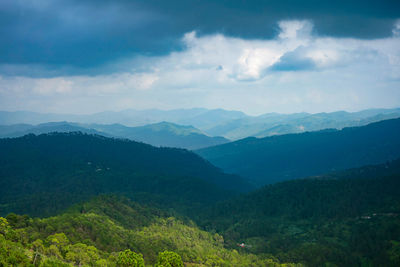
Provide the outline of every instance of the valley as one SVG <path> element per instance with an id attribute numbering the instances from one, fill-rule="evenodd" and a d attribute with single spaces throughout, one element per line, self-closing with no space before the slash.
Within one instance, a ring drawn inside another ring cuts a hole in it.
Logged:
<path id="1" fill-rule="evenodd" d="M 85 265 L 90 266 L 117 266 L 128 255 L 147 265 L 157 265 L 165 255 L 174 255 L 187 266 L 352 266 L 366 264 L 377 266 L 393 266 L 397 264 L 398 237 L 400 233 L 400 159 L 398 144 L 399 121 L 395 119 L 371 124 L 367 126 L 270 137 L 262 139 L 251 138 L 195 151 L 210 162 L 185 149 L 158 147 L 102 134 L 102 126 L 98 125 L 90 130 L 73 123 L 45 124 L 50 129 L 58 128 L 57 132 L 41 133 L 46 127 L 12 127 L 27 130 L 25 136 L 0 139 L 0 216 L 3 216 L 0 234 L 2 265 L 12 264 L 51 266 Z M 257 175 L 231 171 L 224 166 L 222 170 L 212 165 L 221 166 L 218 157 L 227 161 L 235 159 L 230 166 L 263 172 L 277 179 L 267 182 L 255 179 Z"/>

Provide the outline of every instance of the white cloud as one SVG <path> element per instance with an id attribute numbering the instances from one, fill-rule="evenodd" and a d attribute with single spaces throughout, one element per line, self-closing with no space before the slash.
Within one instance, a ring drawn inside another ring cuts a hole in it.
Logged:
<path id="1" fill-rule="evenodd" d="M 158 76 L 152 73 L 139 73 L 131 74 L 127 73 L 120 77 L 121 78 L 122 78 L 125 85 L 129 88 L 141 90 L 146 90 L 151 89 L 154 83 L 158 80 Z"/>
<path id="2" fill-rule="evenodd" d="M 287 20 L 285 21 L 280 21 L 278 24 L 280 28 L 279 38 L 282 39 L 300 39 L 309 38 L 311 34 L 313 27 L 312 23 L 310 21 L 304 20 L 301 21 L 297 20 Z"/>
<path id="3" fill-rule="evenodd" d="M 64 94 L 68 93 L 72 91 L 73 82 L 70 80 L 65 79 L 67 78 L 50 78 L 48 79 L 32 79 L 33 84 L 33 88 L 32 89 L 35 93 L 43 95 L 56 94 Z"/>
<path id="4" fill-rule="evenodd" d="M 393 27 L 393 28 L 392 32 L 394 37 L 400 37 L 400 19 L 398 19 L 395 23 Z"/>
<path id="5" fill-rule="evenodd" d="M 114 65 L 123 64 L 130 67 L 132 71 L 98 76 L 74 76 L 40 79 L 21 77 L 3 77 L 0 81 L 0 105 L 5 109 L 27 109 L 38 110 L 47 108 L 54 111 L 73 112 L 92 112 L 108 109 L 135 108 L 162 108 L 166 109 L 198 107 L 237 109 L 254 114 L 272 111 L 282 112 L 350 110 L 356 110 L 372 107 L 387 107 L 400 106 L 400 22 L 394 24 L 393 37 L 373 40 L 363 40 L 348 38 L 332 38 L 313 35 L 311 21 L 283 21 L 278 24 L 281 30 L 275 39 L 267 40 L 251 40 L 229 37 L 219 34 L 198 37 L 194 31 L 183 35 L 182 41 L 186 48 L 162 57 L 146 57 L 127 59 Z M 29 97 L 38 101 L 27 101 Z"/>

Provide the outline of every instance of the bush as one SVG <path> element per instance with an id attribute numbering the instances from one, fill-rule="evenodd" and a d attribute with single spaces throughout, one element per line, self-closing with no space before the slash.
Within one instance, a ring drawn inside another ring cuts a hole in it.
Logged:
<path id="1" fill-rule="evenodd" d="M 120 252 L 117 259 L 117 264 L 118 266 L 131 267 L 144 267 L 144 260 L 142 254 L 138 254 L 128 249 L 124 251 L 122 251 Z"/>
<path id="2" fill-rule="evenodd" d="M 177 253 L 169 251 L 165 251 L 159 253 L 157 262 L 155 266 L 158 267 L 184 267 L 183 262 L 181 258 Z"/>

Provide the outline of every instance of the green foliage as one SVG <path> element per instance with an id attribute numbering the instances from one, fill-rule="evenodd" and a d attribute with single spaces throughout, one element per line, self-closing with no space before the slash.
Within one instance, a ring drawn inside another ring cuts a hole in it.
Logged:
<path id="1" fill-rule="evenodd" d="M 37 241 L 32 242 L 32 244 L 31 248 L 33 252 L 33 265 L 37 266 L 38 265 L 39 265 L 42 260 L 42 258 L 45 252 L 45 247 L 44 249 L 43 241 L 39 239 L 35 240 Z"/>
<path id="2" fill-rule="evenodd" d="M 118 266 L 127 267 L 144 267 L 144 260 L 142 254 L 138 254 L 128 249 L 124 251 L 121 251 L 118 256 L 117 261 Z"/>
<path id="3" fill-rule="evenodd" d="M 400 266 L 400 241 L 395 241 L 393 240 L 389 243 L 391 243 L 391 246 L 387 253 L 388 253 L 388 258 L 389 256 L 391 266 Z"/>
<path id="4" fill-rule="evenodd" d="M 66 254 L 65 259 L 77 265 L 87 264 L 94 265 L 99 259 L 99 257 L 97 249 L 93 246 L 88 246 L 84 244 L 80 243 L 77 243 L 73 245 L 69 245 L 66 249 Z"/>
<path id="5" fill-rule="evenodd" d="M 326 264 L 341 266 L 369 266 L 396 266 L 398 251 L 397 243 L 400 235 L 400 159 L 385 164 L 354 169 L 307 179 L 290 181 L 264 187 L 257 191 L 232 200 L 221 203 L 200 214 L 198 221 L 207 229 L 213 229 L 223 234 L 228 247 L 237 247 L 237 243 L 244 242 L 250 246 L 242 249 L 258 254 L 266 253 L 274 255 L 284 262 L 302 262 L 310 266 L 322 266 Z"/>
<path id="6" fill-rule="evenodd" d="M 193 222 L 176 218 L 170 213 L 138 204 L 125 198 L 113 196 L 100 196 L 89 202 L 76 205 L 64 214 L 42 219 L 12 214 L 6 217 L 11 221 L 0 217 L 0 228 L 2 240 L 2 251 L 6 264 L 21 262 L 38 266 L 84 265 L 95 266 L 115 266 L 119 258 L 119 251 L 134 251 L 131 255 L 142 255 L 147 264 L 167 265 L 159 258 L 168 259 L 168 255 L 177 255 L 186 265 L 213 266 L 281 266 L 281 262 L 288 262 L 285 266 L 301 266 L 289 262 L 299 262 L 312 266 L 398 266 L 399 254 L 400 219 L 398 211 L 400 206 L 399 160 L 380 166 L 372 166 L 324 176 L 318 178 L 288 182 L 266 187 L 256 192 L 215 206 L 196 218 L 209 232 L 200 230 Z M 247 245 L 243 248 L 236 245 L 242 242 Z"/>
<path id="7" fill-rule="evenodd" d="M 5 235 L 10 231 L 9 223 L 8 222 L 6 218 L 4 218 L 0 217 L 0 234 Z"/>
<path id="8" fill-rule="evenodd" d="M 181 258 L 177 253 L 170 251 L 163 251 L 165 252 L 160 252 L 158 256 L 157 262 L 155 265 L 155 267 L 182 267 L 184 266 L 183 262 Z"/>
<path id="9" fill-rule="evenodd" d="M 212 266 L 263 266 L 272 266 L 265 263 L 271 262 L 276 266 L 280 266 L 279 262 L 268 257 L 254 255 L 224 248 L 224 240 L 221 235 L 200 230 L 192 221 L 185 222 L 152 208 L 148 208 L 122 198 L 101 196 L 88 203 L 80 204 L 73 208 L 68 212 L 54 217 L 39 219 L 28 219 L 26 227 L 14 229 L 8 225 L 8 230 L 16 232 L 25 232 L 28 237 L 26 245 L 3 238 L 9 248 L 5 259 L 15 261 L 16 255 L 20 255 L 18 260 L 37 266 L 67 266 L 71 265 L 80 266 L 144 266 L 144 260 L 148 264 L 156 264 L 164 266 L 182 266 L 183 261 L 189 265 Z M 1 219 L 4 225 L 8 224 L 7 220 Z M 16 240 L 21 238 L 16 234 Z M 126 215 L 121 211 L 126 211 Z M 130 227 L 129 222 L 133 223 Z"/>
<path id="10" fill-rule="evenodd" d="M 25 250 L 21 245 L 21 244 L 7 240 L 4 236 L 0 234 L 0 266 L 29 266 L 29 259 L 27 255 L 25 254 Z"/>
<path id="11" fill-rule="evenodd" d="M 147 203 L 158 203 L 162 200 L 175 209 L 160 209 L 137 203 L 123 197 L 101 195 L 88 202 L 77 204 L 65 212 L 52 217 L 36 218 L 12 213 L 0 219 L 0 266 L 30 265 L 39 266 L 107 266 L 156 264 L 160 266 L 222 266 L 282 266 L 281 262 L 288 262 L 283 266 L 301 266 L 291 262 L 299 262 L 311 266 L 398 266 L 400 257 L 400 160 L 377 166 L 372 166 L 306 179 L 287 182 L 265 187 L 255 192 L 212 205 L 217 199 L 223 199 L 230 195 L 216 196 L 224 192 L 199 179 L 188 176 L 179 176 L 185 173 L 193 175 L 218 175 L 211 169 L 201 172 L 202 164 L 184 161 L 185 156 L 180 154 L 185 169 L 170 173 L 170 166 L 161 165 L 160 170 L 148 173 L 154 166 L 142 166 L 128 159 L 132 150 L 124 150 L 125 145 L 134 147 L 136 152 L 143 148 L 146 161 L 153 156 L 162 162 L 174 154 L 173 150 L 162 150 L 163 156 L 145 146 L 134 143 L 77 134 L 65 135 L 54 135 L 34 137 L 30 136 L 17 140 L 0 141 L 0 146 L 16 153 L 0 154 L 0 177 L 7 177 L 0 182 L 11 187 L 0 186 L 0 210 L 14 210 L 13 200 L 34 213 L 43 214 L 61 209 L 65 204 L 105 192 L 123 193 Z M 54 191 L 50 196 L 42 193 L 27 195 L 27 191 L 42 192 L 47 190 Z M 193 221 L 176 212 L 181 212 L 209 231 L 200 230 Z M 102 171 L 106 165 L 118 171 L 108 173 Z M 116 148 L 124 151 L 123 156 L 113 154 Z M 35 151 L 44 144 L 50 151 Z M 176 168 L 177 161 L 171 160 L 172 168 Z M 211 200 L 204 200 L 206 195 L 211 192 Z M 87 164 L 89 158 L 95 166 Z M 15 192 L 16 196 L 10 195 L 8 191 Z M 188 171 L 186 167 L 199 169 Z M 56 201 L 47 201 L 54 196 Z M 244 248 L 237 245 L 244 242 Z"/>
<path id="12" fill-rule="evenodd" d="M 173 148 L 157 148 L 145 144 L 127 140 L 115 139 L 78 133 L 55 133 L 39 136 L 32 135 L 11 139 L 0 139 L 0 216 L 11 212 L 24 213 L 35 216 L 48 216 L 56 214 L 74 204 L 88 200 L 97 195 L 114 193 L 127 195 L 137 200 L 163 206 L 173 207 L 180 211 L 191 211 L 204 205 L 228 198 L 252 187 L 243 179 L 233 175 L 224 174 L 220 170 L 190 151 Z M 14 214 L 12 219 L 19 223 L 27 223 L 24 219 L 19 217 Z"/>
<path id="13" fill-rule="evenodd" d="M 54 258 L 46 258 L 40 265 L 40 267 L 71 267 L 72 265 L 61 260 Z"/>
<path id="14" fill-rule="evenodd" d="M 51 235 L 46 238 L 46 243 L 49 245 L 53 245 L 57 247 L 59 249 L 61 249 L 67 246 L 70 242 L 64 233 L 58 233 Z"/>

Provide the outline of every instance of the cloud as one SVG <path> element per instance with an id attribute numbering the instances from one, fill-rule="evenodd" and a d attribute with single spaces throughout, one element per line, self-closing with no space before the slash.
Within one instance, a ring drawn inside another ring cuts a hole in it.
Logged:
<path id="1" fill-rule="evenodd" d="M 195 31 L 189 31 L 181 36 L 181 50 L 172 52 L 167 55 L 130 57 L 114 62 L 107 67 L 119 71 L 108 74 L 104 73 L 97 75 L 60 75 L 50 78 L 38 78 L 19 76 L 3 76 L 0 80 L 0 106 L 4 109 L 27 109 L 39 111 L 68 112 L 94 112 L 106 109 L 115 110 L 129 108 L 161 108 L 166 109 L 199 107 L 237 109 L 254 114 L 271 111 L 282 112 L 298 112 L 302 111 L 315 112 L 340 110 L 356 110 L 373 107 L 391 107 L 400 106 L 400 37 L 396 34 L 397 24 L 392 25 L 393 35 L 385 38 L 379 38 L 371 40 L 327 37 L 317 35 L 310 20 L 286 21 L 276 23 L 280 27 L 275 38 L 267 40 L 232 37 L 221 34 L 200 35 Z"/>
<path id="2" fill-rule="evenodd" d="M 278 24 L 280 29 L 280 32 L 278 36 L 281 39 L 297 39 L 308 38 L 311 34 L 313 28 L 313 24 L 309 21 L 305 20 L 301 21 L 299 20 L 288 20 L 284 21 L 280 21 Z"/>
<path id="3" fill-rule="evenodd" d="M 306 50 L 302 47 L 300 47 L 296 49 L 296 50 L 288 52 L 283 55 L 279 58 L 279 61 L 272 65 L 269 69 L 271 71 L 291 71 L 308 70 L 312 70 L 316 68 L 316 63 L 309 57 L 304 56 L 304 50 Z"/>
<path id="4" fill-rule="evenodd" d="M 303 34 L 308 35 L 310 29 L 301 24 L 306 19 L 314 22 L 314 31 L 323 36 L 370 39 L 385 38 L 392 35 L 392 26 L 400 13 L 400 5 L 398 1 L 388 0 L 371 1 L 353 0 L 328 2 L 311 0 L 297 1 L 288 0 L 274 1 L 244 1 L 240 0 L 222 1 L 205 0 L 199 2 L 176 0 L 150 0 L 146 1 L 134 0 L 37 0 L 33 1 L 11 0 L 1 0 L 0 5 L 0 62 L 7 65 L 24 64 L 35 64 L 49 66 L 40 72 L 34 70 L 32 75 L 53 75 L 56 68 L 65 75 L 88 75 L 106 70 L 102 66 L 133 55 L 147 55 L 154 56 L 167 55 L 174 51 L 182 51 L 183 47 L 180 41 L 183 34 L 194 30 L 201 36 L 209 36 L 217 33 L 246 40 L 272 40 L 280 31 L 281 38 L 292 38 L 295 34 L 297 39 Z M 1 72 L 4 76 L 11 72 Z M 24 76 L 30 75 L 26 70 Z"/>
<path id="5" fill-rule="evenodd" d="M 395 37 L 399 38 L 400 36 L 400 19 L 396 21 L 393 28 L 392 32 L 394 37 Z"/>
<path id="6" fill-rule="evenodd" d="M 134 74 L 125 74 L 121 77 L 124 81 L 124 82 L 127 87 L 136 89 L 141 90 L 146 90 L 151 88 L 155 82 L 159 79 L 157 75 L 150 73 L 138 73 Z"/>
<path id="7" fill-rule="evenodd" d="M 48 79 L 37 79 L 33 80 L 32 92 L 43 95 L 56 94 L 65 94 L 71 92 L 73 84 L 72 80 L 67 80 L 63 78 L 52 78 Z"/>
<path id="8" fill-rule="evenodd" d="M 349 38 L 320 37 L 313 34 L 313 24 L 309 21 L 296 21 L 279 21 L 280 31 L 276 38 L 272 40 L 250 40 L 228 37 L 220 34 L 205 36 L 197 36 L 195 31 L 185 34 L 182 40 L 186 47 L 183 51 L 170 54 L 159 61 L 153 61 L 155 66 L 161 69 L 178 71 L 184 69 L 208 71 L 218 76 L 220 80 L 253 81 L 262 80 L 265 76 L 270 75 L 277 71 L 296 71 L 300 70 L 319 71 L 333 69 L 338 72 L 342 68 L 349 68 L 365 64 L 378 64 L 394 70 L 398 64 L 398 56 L 400 55 L 399 38 L 395 36 L 388 38 L 369 40 L 364 40 Z M 218 74 L 213 73 L 215 69 L 220 69 Z"/>

